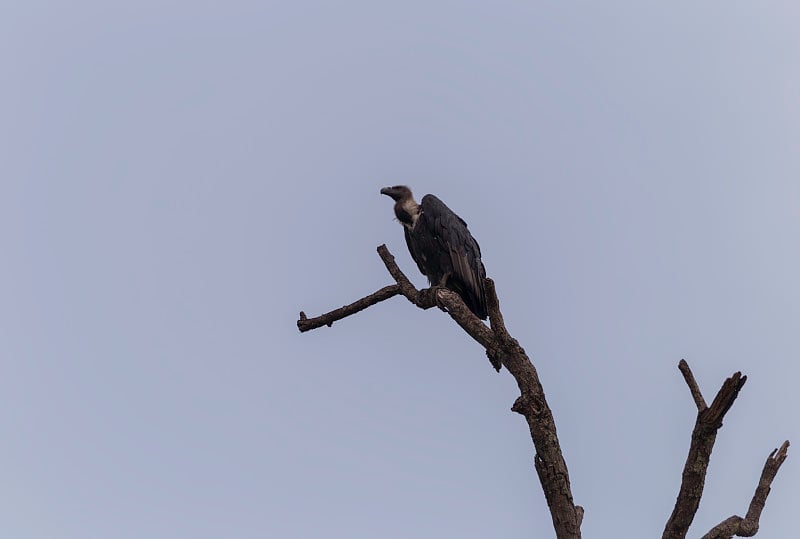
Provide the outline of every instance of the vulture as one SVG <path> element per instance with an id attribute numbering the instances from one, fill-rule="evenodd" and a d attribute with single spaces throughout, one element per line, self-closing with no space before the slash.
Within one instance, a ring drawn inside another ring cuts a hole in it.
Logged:
<path id="1" fill-rule="evenodd" d="M 419 204 L 415 201 L 409 187 L 403 185 L 381 188 L 380 193 L 389 196 L 395 201 L 394 210 L 396 217 L 403 227 L 408 248 L 421 273 L 426 276 L 431 286 L 442 286 L 458 294 L 470 310 L 480 319 L 485 320 L 487 316 L 484 281 L 486 275 L 478 244 L 469 231 L 465 222 L 436 196 L 429 194 L 424 196 Z"/>

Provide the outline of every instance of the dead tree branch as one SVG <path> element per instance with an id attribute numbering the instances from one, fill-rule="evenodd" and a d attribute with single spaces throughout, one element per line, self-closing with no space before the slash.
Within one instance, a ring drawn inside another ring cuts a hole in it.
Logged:
<path id="1" fill-rule="evenodd" d="M 780 467 L 786 458 L 789 445 L 788 439 L 778 449 L 774 449 L 766 460 L 761 476 L 745 518 L 734 515 L 725 520 L 710 530 L 702 539 L 729 539 L 734 536 L 745 537 L 753 537 L 759 529 L 759 520 L 773 481 Z"/>
<path id="2" fill-rule="evenodd" d="M 423 309 L 439 306 L 468 334 L 484 348 L 492 364 L 498 372 L 503 364 L 516 380 L 521 393 L 511 409 L 524 416 L 528 424 L 535 451 L 534 464 L 548 504 L 558 539 L 581 539 L 580 527 L 584 513 L 583 508 L 574 504 L 567 467 L 558 440 L 555 423 L 536 370 L 524 350 L 505 328 L 493 281 L 487 278 L 485 282 L 491 329 L 471 312 L 457 294 L 440 286 L 418 291 L 397 266 L 393 257 L 384 244 L 378 247 L 378 253 L 396 284 L 384 288 L 349 305 L 309 320 L 301 311 L 297 326 L 302 332 L 326 325 L 398 294 L 405 296 L 410 302 Z"/>
<path id="3" fill-rule="evenodd" d="M 376 292 L 340 308 L 317 317 L 310 319 L 306 317 L 305 313 L 301 311 L 297 323 L 298 329 L 302 332 L 304 332 L 324 326 L 331 327 L 334 321 L 337 321 L 367 308 L 379 302 L 383 301 L 401 293 L 400 285 L 391 285 L 382 288 Z"/>
<path id="4" fill-rule="evenodd" d="M 708 407 L 704 399 L 692 372 L 689 367 L 687 362 L 684 360 L 679 361 L 679 368 L 689 388 L 698 409 L 698 413 L 703 411 Z"/>
<path id="5" fill-rule="evenodd" d="M 689 452 L 683 471 L 681 487 L 672 513 L 665 527 L 662 539 L 684 539 L 697 511 L 703 492 L 706 474 L 717 433 L 722 424 L 723 419 L 746 382 L 747 377 L 738 372 L 726 379 L 710 406 L 706 404 L 698 385 L 686 361 L 682 359 L 679 363 L 679 368 L 689 388 L 698 410 L 696 422 L 692 434 Z M 769 491 L 769 485 L 786 456 L 788 441 L 779 450 L 775 450 L 768 460 L 746 518 L 732 517 L 723 522 L 709 532 L 703 539 L 720 538 L 730 538 L 735 533 L 742 536 L 751 536 L 756 533 L 760 514 Z M 728 533 L 731 529 L 737 531 Z"/>
<path id="6" fill-rule="evenodd" d="M 702 494 L 708 465 L 718 430 L 721 426 L 723 417 L 738 395 L 739 391 L 746 381 L 746 377 L 742 377 L 740 372 L 736 372 L 732 377 L 726 379 L 710 407 L 706 406 L 699 388 L 685 360 L 681 360 L 679 367 L 689 387 L 698 410 L 695 426 L 692 433 L 690 448 L 684 468 L 680 490 L 673 512 L 666 525 L 662 539 L 684 539 L 697 511 Z"/>

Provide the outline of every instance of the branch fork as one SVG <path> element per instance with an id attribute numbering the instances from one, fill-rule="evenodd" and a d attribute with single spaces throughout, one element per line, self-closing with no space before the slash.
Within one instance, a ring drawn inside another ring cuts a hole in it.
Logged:
<path id="1" fill-rule="evenodd" d="M 724 381 L 709 407 L 706 402 L 694 376 L 686 361 L 682 359 L 679 363 L 679 368 L 687 384 L 698 411 L 689 451 L 683 472 L 681 485 L 674 509 L 664 529 L 662 539 L 681 539 L 685 538 L 696 513 L 703 493 L 706 474 L 718 430 L 722 427 L 724 417 L 730 409 L 747 380 L 740 372 L 736 372 Z M 786 457 L 789 444 L 787 440 L 780 448 L 773 451 L 768 458 L 746 517 L 732 516 L 710 530 L 702 539 L 728 539 L 734 536 L 747 537 L 754 536 L 758 529 L 758 523 L 772 481 Z"/>

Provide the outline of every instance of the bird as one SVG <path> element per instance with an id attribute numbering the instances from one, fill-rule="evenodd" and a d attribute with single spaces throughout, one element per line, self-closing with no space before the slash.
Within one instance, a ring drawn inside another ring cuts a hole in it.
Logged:
<path id="1" fill-rule="evenodd" d="M 468 230 L 467 223 L 438 198 L 431 194 L 425 195 L 418 204 L 414 199 L 411 189 L 404 185 L 381 188 L 380 193 L 389 196 L 395 201 L 394 210 L 397 219 L 403 227 L 407 246 L 421 273 L 427 277 L 430 285 L 444 287 L 458 294 L 473 314 L 483 321 L 487 318 L 486 296 L 484 281 L 486 276 L 479 245 Z"/>

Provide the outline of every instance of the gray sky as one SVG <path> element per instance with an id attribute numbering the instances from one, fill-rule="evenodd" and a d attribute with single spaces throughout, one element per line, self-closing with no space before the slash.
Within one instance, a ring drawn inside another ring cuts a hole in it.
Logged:
<path id="1" fill-rule="evenodd" d="M 535 361 L 554 411 L 577 502 L 585 507 L 584 537 L 658 537 L 674 503 L 696 409 L 676 365 L 686 357 L 710 400 L 726 376 L 741 369 L 749 379 L 719 435 L 692 537 L 747 507 L 765 459 L 785 438 L 800 444 L 798 378 L 800 275 L 800 8 L 796 2 L 443 2 L 172 2 L 14 2 L 0 8 L 0 78 L 0 245 L 0 436 L 2 536 L 17 538 L 420 538 L 551 537 L 553 528 L 532 464 L 532 446 L 523 419 L 508 410 L 518 393 L 508 372 L 494 373 L 482 351 L 441 312 L 421 312 L 399 297 L 320 331 L 300 335 L 294 325 L 299 309 L 314 315 L 350 302 L 391 282 L 374 249 L 386 242 L 408 275 L 423 287 L 381 186 L 407 182 L 418 194 L 435 193 L 468 222 L 497 286 L 509 328 Z M 800 498 L 800 469 L 794 447 L 773 485 L 758 537 L 789 538 Z"/>

